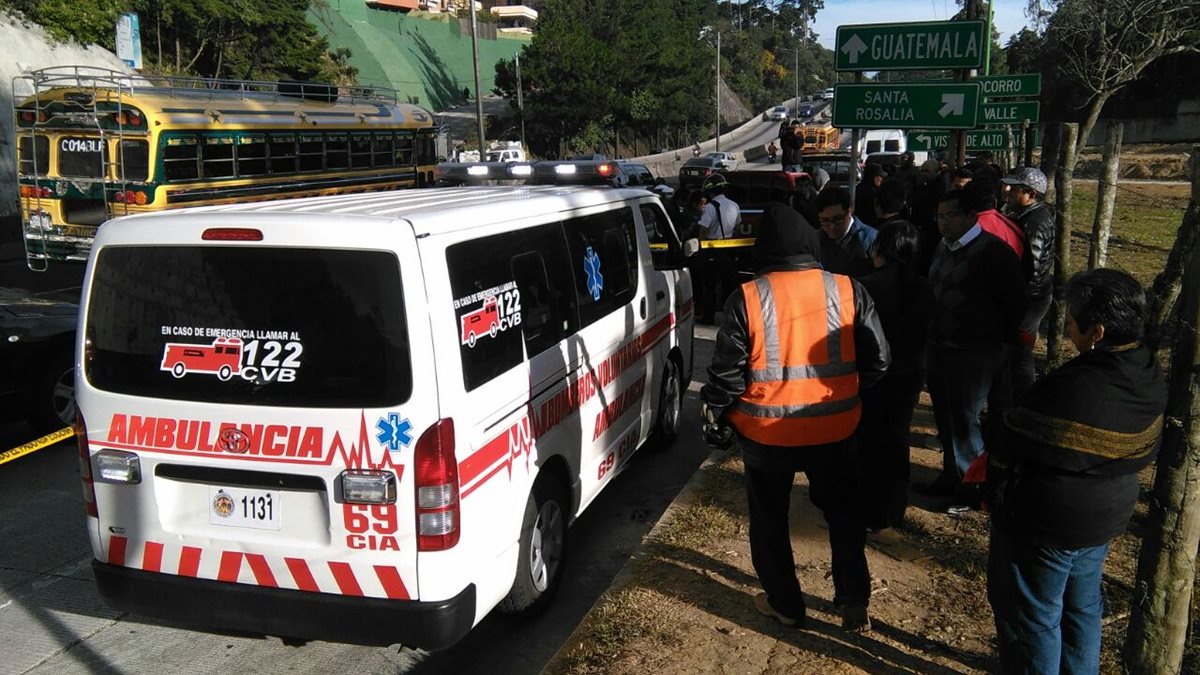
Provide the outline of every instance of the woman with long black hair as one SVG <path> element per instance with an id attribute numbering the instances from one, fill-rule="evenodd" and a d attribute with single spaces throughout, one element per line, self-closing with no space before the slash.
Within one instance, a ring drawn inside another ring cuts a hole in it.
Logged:
<path id="1" fill-rule="evenodd" d="M 885 376 L 875 387 L 862 390 L 862 416 L 858 429 L 865 522 L 871 532 L 901 525 L 907 507 L 910 470 L 909 435 L 912 417 L 925 377 L 925 348 L 933 304 L 932 291 L 927 280 L 915 271 L 915 262 L 919 248 L 919 232 L 913 224 L 903 219 L 883 224 L 877 235 L 873 271 L 858 279 L 872 297 L 892 353 L 892 363 Z"/>

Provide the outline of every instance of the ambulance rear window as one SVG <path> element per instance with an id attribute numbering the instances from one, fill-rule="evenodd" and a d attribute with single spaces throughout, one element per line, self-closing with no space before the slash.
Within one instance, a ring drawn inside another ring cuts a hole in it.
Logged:
<path id="1" fill-rule="evenodd" d="M 399 261 L 388 252 L 248 247 L 167 247 L 135 246 L 104 248 L 98 255 L 88 308 L 84 373 L 93 387 L 120 394 L 202 402 L 303 407 L 385 407 L 407 402 L 413 388 Z"/>

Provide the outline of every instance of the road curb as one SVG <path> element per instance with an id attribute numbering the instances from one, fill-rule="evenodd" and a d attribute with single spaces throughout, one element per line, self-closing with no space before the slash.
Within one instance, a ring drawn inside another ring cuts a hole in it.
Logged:
<path id="1" fill-rule="evenodd" d="M 677 513 L 690 507 L 698 501 L 701 492 L 710 479 L 709 469 L 722 463 L 730 456 L 731 452 L 714 449 L 696 470 L 659 518 L 615 576 L 609 586 L 600 594 L 576 627 L 543 668 L 541 674 L 548 675 L 563 672 L 562 663 L 571 649 L 581 642 L 584 629 L 595 610 L 614 593 L 630 585 L 630 581 L 636 577 L 636 564 L 645 559 L 649 543 L 655 540 L 657 534 L 674 518 Z"/>

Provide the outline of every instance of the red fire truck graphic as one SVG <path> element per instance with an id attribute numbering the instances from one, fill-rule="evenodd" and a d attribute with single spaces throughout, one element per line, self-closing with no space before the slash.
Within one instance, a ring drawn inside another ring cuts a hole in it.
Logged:
<path id="1" fill-rule="evenodd" d="M 177 378 L 181 378 L 190 372 L 216 375 L 221 381 L 226 381 L 241 371 L 242 340 L 236 338 L 216 338 L 211 345 L 183 343 L 165 343 L 163 361 L 159 369 L 170 372 Z"/>
<path id="2" fill-rule="evenodd" d="M 500 322 L 496 296 L 486 298 L 483 305 L 480 309 L 467 313 L 461 317 L 461 336 L 462 344 L 466 344 L 473 349 L 478 338 L 485 334 L 495 338 L 500 328 Z"/>

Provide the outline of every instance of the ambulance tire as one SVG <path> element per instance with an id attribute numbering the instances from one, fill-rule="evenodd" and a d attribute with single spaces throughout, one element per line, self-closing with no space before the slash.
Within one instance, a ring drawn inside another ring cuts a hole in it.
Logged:
<path id="1" fill-rule="evenodd" d="M 652 448 L 665 448 L 673 444 L 679 433 L 682 415 L 684 386 L 682 374 L 677 355 L 672 352 L 664 367 L 661 382 L 658 403 L 658 413 L 649 443 Z"/>
<path id="2" fill-rule="evenodd" d="M 565 557 L 569 499 L 564 488 L 551 474 L 545 474 L 536 482 L 529 496 L 520 533 L 518 565 L 512 588 L 498 606 L 504 613 L 531 615 L 541 612 L 551 601 L 559 588 Z"/>

